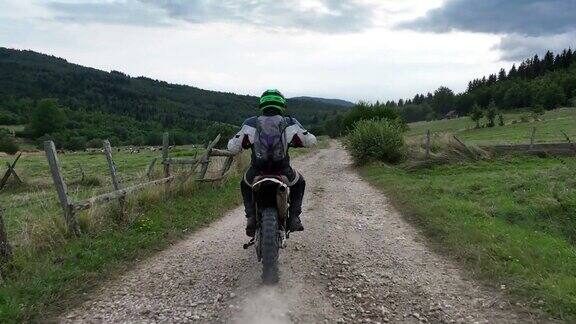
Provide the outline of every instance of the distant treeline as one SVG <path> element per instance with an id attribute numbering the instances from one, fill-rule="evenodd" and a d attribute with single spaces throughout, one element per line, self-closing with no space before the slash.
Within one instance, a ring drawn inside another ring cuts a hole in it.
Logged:
<path id="1" fill-rule="evenodd" d="M 492 104 L 503 110 L 540 106 L 545 109 L 552 109 L 565 105 L 576 106 L 576 53 L 571 49 L 567 49 L 558 54 L 548 51 L 542 59 L 537 55 L 522 62 L 519 66 L 513 65 L 508 72 L 504 68 L 497 73 L 478 79 L 470 81 L 467 89 L 464 93 L 456 94 L 448 87 L 441 87 L 433 93 L 419 94 L 408 100 L 401 99 L 397 102 L 389 101 L 382 105 L 389 107 L 397 107 L 404 118 L 410 122 L 442 118 L 448 113 L 452 111 L 459 115 L 468 115 L 476 105 L 482 108 L 487 108 Z"/>
<path id="2" fill-rule="evenodd" d="M 63 59 L 34 52 L 0 48 L 0 125 L 29 125 L 19 136 L 40 140 L 48 137 L 56 139 L 60 146 L 78 148 L 106 138 L 110 139 L 114 145 L 132 144 L 153 145 L 161 144 L 161 132 L 169 130 L 176 144 L 204 142 L 207 136 L 216 130 L 229 131 L 237 127 L 247 118 L 257 113 L 258 97 L 204 90 L 184 85 L 173 84 L 144 77 L 131 77 L 119 71 L 106 72 L 69 63 Z M 326 119 L 347 109 L 346 108 L 320 101 L 306 100 L 288 100 L 289 112 L 296 116 L 306 126 L 316 132 L 323 132 L 323 124 Z M 45 129 L 43 134 L 32 126 L 33 117 L 38 110 L 48 106 L 54 107 L 58 116 L 60 111 L 65 118 L 57 119 L 62 124 L 53 129 Z"/>

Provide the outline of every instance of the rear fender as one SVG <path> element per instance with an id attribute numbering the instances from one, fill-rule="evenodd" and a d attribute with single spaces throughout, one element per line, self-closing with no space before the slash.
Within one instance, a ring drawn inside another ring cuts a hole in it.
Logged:
<path id="1" fill-rule="evenodd" d="M 253 190 L 258 197 L 258 192 L 268 185 L 273 184 L 276 189 L 276 205 L 278 213 L 280 224 L 284 224 L 284 223 L 288 216 L 288 206 L 289 188 L 285 181 L 282 181 L 283 179 L 274 178 L 270 177 L 266 177 L 259 179 L 252 186 Z M 257 209 L 258 207 L 257 201 L 256 203 Z"/>

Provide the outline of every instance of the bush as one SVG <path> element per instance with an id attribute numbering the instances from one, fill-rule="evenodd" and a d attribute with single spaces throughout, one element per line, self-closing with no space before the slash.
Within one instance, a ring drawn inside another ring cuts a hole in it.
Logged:
<path id="1" fill-rule="evenodd" d="M 387 120 L 363 120 L 356 123 L 354 128 L 348 134 L 345 141 L 345 145 L 350 152 L 354 161 L 358 165 L 362 165 L 372 161 L 380 161 L 392 163 L 396 163 L 400 161 L 403 155 L 404 142 L 403 133 L 404 129 L 403 125 Z"/>
<path id="2" fill-rule="evenodd" d="M 393 122 L 405 129 L 407 128 L 406 122 L 403 119 L 397 109 L 391 107 L 387 107 L 379 103 L 371 104 L 360 102 L 349 112 L 343 118 L 341 127 L 344 133 L 345 134 L 354 129 L 357 122 L 364 120 L 388 120 Z"/>
<path id="3" fill-rule="evenodd" d="M 76 151 L 84 150 L 86 147 L 86 138 L 82 137 L 72 137 L 63 145 L 65 149 L 69 150 Z"/>
<path id="4" fill-rule="evenodd" d="M 11 135 L 10 132 L 3 129 L 0 129 L 0 152 L 4 152 L 10 154 L 14 154 L 19 151 L 19 148 L 14 139 Z"/>
<path id="5" fill-rule="evenodd" d="M 475 123 L 477 129 L 481 127 L 480 122 L 484 116 L 484 112 L 480 107 L 479 105 L 475 104 L 473 107 L 470 117 Z"/>
<path id="6" fill-rule="evenodd" d="M 487 122 L 487 127 L 494 127 L 495 125 L 495 120 L 498 114 L 496 105 L 494 101 L 491 101 L 488 107 L 485 116 L 486 114 Z"/>

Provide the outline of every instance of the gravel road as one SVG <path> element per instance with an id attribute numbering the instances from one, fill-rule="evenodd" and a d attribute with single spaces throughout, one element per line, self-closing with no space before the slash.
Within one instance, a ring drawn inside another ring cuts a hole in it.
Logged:
<path id="1" fill-rule="evenodd" d="M 63 322 L 133 322 L 144 323 L 167 322 L 295 323 L 405 322 L 413 323 L 424 322 L 509 323 L 534 321 L 528 314 L 509 304 L 499 291 L 492 291 L 465 277 L 457 265 L 430 250 L 419 234 L 389 203 L 384 195 L 359 178 L 352 168 L 349 157 L 336 142 L 329 147 L 297 160 L 294 164 L 306 176 L 307 188 L 303 218 L 306 231 L 292 235 L 285 250 L 280 253 L 281 282 L 272 288 L 260 285 L 261 264 L 257 264 L 254 249 L 242 250 L 245 241 L 243 208 L 237 208 L 209 226 L 194 233 L 189 238 L 142 262 L 131 271 L 104 285 L 84 304 L 59 318 Z"/>

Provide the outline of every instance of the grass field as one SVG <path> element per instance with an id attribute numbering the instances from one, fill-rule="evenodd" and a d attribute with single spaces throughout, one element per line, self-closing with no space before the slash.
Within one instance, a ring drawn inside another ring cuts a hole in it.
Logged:
<path id="1" fill-rule="evenodd" d="M 45 321 L 66 309 L 77 305 L 84 300 L 86 293 L 108 278 L 123 272 L 134 263 L 156 251 L 160 250 L 198 228 L 221 216 L 224 211 L 237 205 L 240 201 L 238 190 L 239 176 L 228 179 L 220 188 L 212 188 L 209 184 L 192 189 L 194 193 L 165 196 L 156 192 L 150 196 L 145 195 L 139 200 L 138 207 L 131 212 L 139 214 L 137 220 L 129 225 L 113 227 L 102 231 L 85 233 L 82 237 L 70 240 L 40 252 L 27 255 L 17 254 L 14 259 L 4 270 L 4 283 L 0 289 L 0 323 Z M 163 203 L 170 198 L 170 204 Z"/>
<path id="2" fill-rule="evenodd" d="M 576 321 L 576 217 L 576 158 L 564 158 L 511 157 L 490 161 L 439 166 L 408 172 L 396 167 L 381 165 L 372 165 L 361 170 L 364 177 L 387 193 L 404 213 L 410 217 L 439 248 L 455 258 L 464 262 L 473 274 L 498 288 L 503 287 L 513 296 L 534 307 L 543 308 L 555 317 L 568 321 Z"/>
<path id="3" fill-rule="evenodd" d="M 24 153 L 17 164 L 15 169 L 26 185 L 16 186 L 13 182 L 0 193 L 0 205 L 5 209 L 4 216 L 7 232 L 11 242 L 15 247 L 21 250 L 38 250 L 54 244 L 58 244 L 66 240 L 65 228 L 61 211 L 55 190 L 52 183 L 46 158 L 43 152 L 36 153 Z M 77 201 L 106 192 L 112 191 L 112 184 L 106 160 L 103 153 L 81 153 L 60 154 L 59 157 L 64 177 L 69 187 L 69 193 L 73 200 Z M 152 158 L 159 158 L 161 153 L 157 151 L 144 150 L 137 154 L 130 154 L 123 148 L 119 153 L 114 149 L 113 156 L 121 181 L 124 186 L 147 181 L 146 176 L 146 170 Z M 180 147 L 173 150 L 172 156 L 195 155 L 199 152 L 188 147 Z M 90 212 L 84 212 L 79 214 L 81 224 L 86 230 L 89 225 Z M 161 168 L 160 159 L 157 160 L 154 176 L 159 177 Z M 15 157 L 0 157 L 2 165 L 12 161 Z M 82 182 L 81 168 L 85 174 L 85 178 Z M 0 171 L 3 174 L 7 167 L 3 167 Z"/>
<path id="4" fill-rule="evenodd" d="M 0 204 L 4 209 L 4 219 L 8 238 L 14 250 L 13 259 L 0 267 L 4 282 L 0 288 L 0 322 L 16 322 L 38 320 L 56 312 L 78 299 L 79 294 L 95 286 L 99 280 L 106 278 L 150 252 L 163 247 L 185 234 L 221 215 L 223 211 L 239 203 L 237 188 L 238 176 L 234 176 L 219 189 L 215 189 L 208 185 L 198 186 L 192 180 L 185 183 L 175 182 L 168 193 L 163 190 L 164 186 L 149 189 L 128 199 L 128 217 L 120 221 L 116 203 L 102 205 L 77 214 L 83 234 L 81 238 L 71 238 L 67 232 L 44 153 L 23 153 L 15 169 L 25 183 L 19 186 L 12 182 L 0 193 Z M 58 154 L 71 198 L 76 201 L 113 190 L 104 153 L 82 153 Z M 123 186 L 147 181 L 146 170 L 151 160 L 161 156 L 159 151 L 144 150 L 137 154 L 131 154 L 124 149 L 112 152 Z M 201 150 L 188 147 L 176 147 L 170 153 L 172 157 L 193 156 L 201 154 Z M 158 159 L 152 176 L 160 178 L 162 165 Z M 210 169 L 219 170 L 221 166 L 221 158 L 215 158 Z M 15 157 L 1 157 L 0 163 L 11 162 Z M 185 167 L 171 169 L 173 173 L 184 171 Z M 238 174 L 237 168 L 243 168 L 242 162 L 231 174 Z M 83 182 L 80 169 L 84 169 L 85 177 Z M 170 204 L 163 203 L 170 198 Z"/>
<path id="5" fill-rule="evenodd" d="M 536 136 L 535 138 L 537 143 L 550 142 L 564 142 L 565 138 L 561 131 L 566 132 L 573 141 L 576 141 L 576 108 L 563 108 L 551 111 L 548 111 L 542 116 L 540 121 L 525 122 L 521 122 L 522 118 L 529 119 L 531 113 L 516 113 L 504 115 L 505 126 L 497 126 L 493 128 L 485 128 L 475 129 L 475 123 L 468 117 L 463 117 L 455 119 L 412 123 L 407 134 L 410 137 L 422 137 L 428 128 L 433 133 L 452 133 L 456 135 L 467 143 L 474 144 L 512 144 L 529 143 L 533 126 L 537 128 Z"/>
<path id="6" fill-rule="evenodd" d="M 428 163 L 418 164 L 417 157 L 409 156 L 406 162 L 396 166 L 374 163 L 359 169 L 363 177 L 384 191 L 404 214 L 422 230 L 436 248 L 466 265 L 472 275 L 509 294 L 511 298 L 533 309 L 540 309 L 557 319 L 571 322 L 576 320 L 576 157 L 541 157 L 516 155 L 485 158 L 478 161 L 455 155 L 441 164 Z M 421 141 L 416 139 L 429 128 L 434 134 L 453 133 L 467 143 L 482 144 L 520 143 L 529 138 L 532 127 L 537 127 L 538 142 L 564 140 L 561 130 L 565 131 L 576 141 L 576 109 L 561 109 L 545 113 L 543 121 L 509 124 L 501 127 L 473 129 L 473 122 L 465 118 L 412 124 L 407 136 L 411 145 L 420 145 Z M 506 116 L 507 121 L 519 118 L 520 114 Z M 435 140 L 442 141 L 442 135 Z"/>

